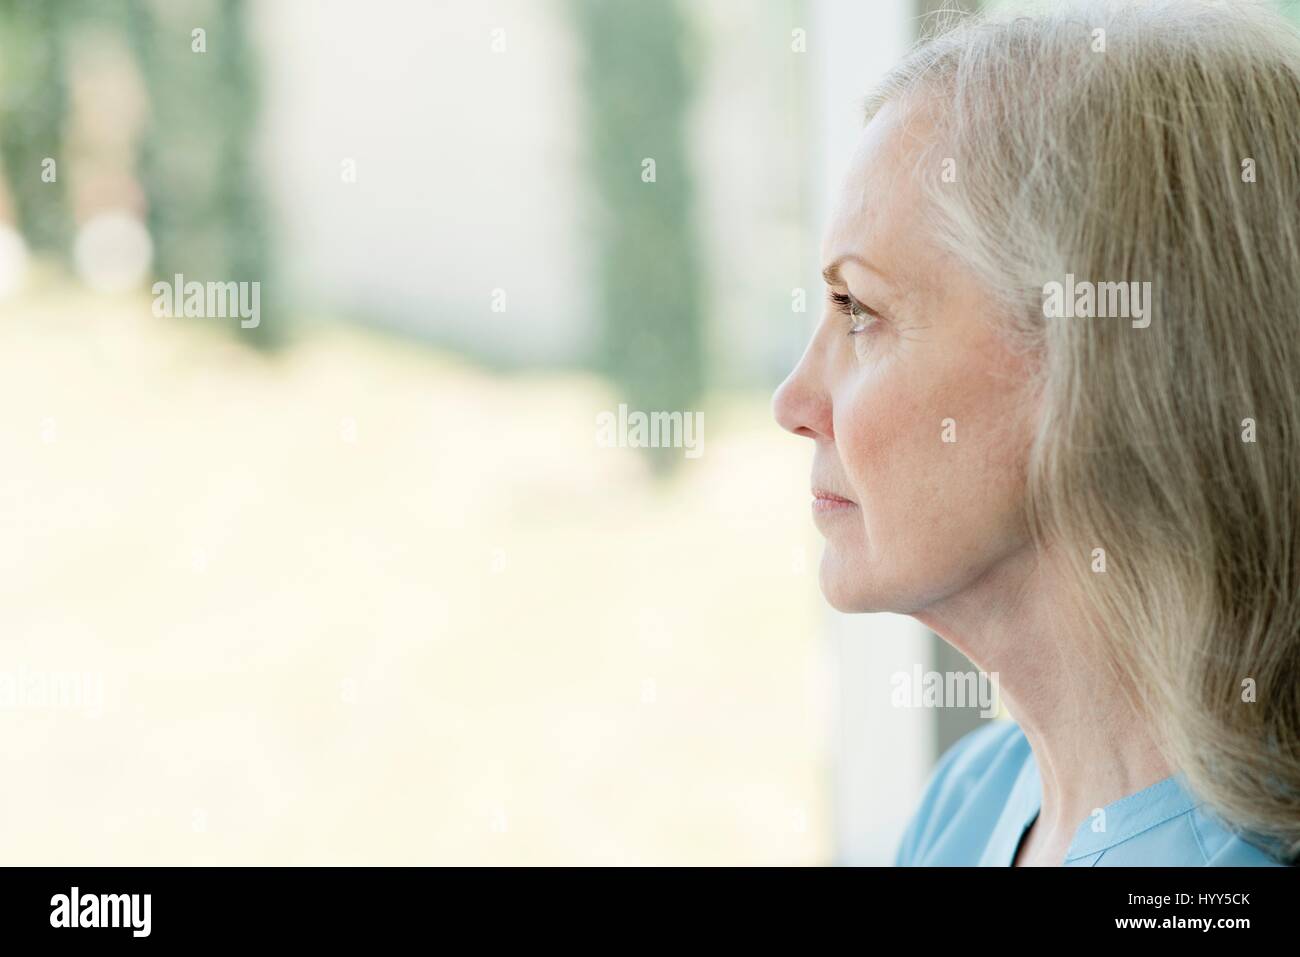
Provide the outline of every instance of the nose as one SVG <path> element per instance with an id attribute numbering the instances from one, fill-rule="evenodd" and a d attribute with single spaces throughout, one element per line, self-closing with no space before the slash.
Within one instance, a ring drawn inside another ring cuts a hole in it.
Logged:
<path id="1" fill-rule="evenodd" d="M 817 373 L 813 352 L 815 342 L 811 343 L 794 369 L 774 393 L 772 403 L 774 417 L 780 426 L 794 434 L 814 438 L 833 439 L 833 431 L 830 398 Z"/>

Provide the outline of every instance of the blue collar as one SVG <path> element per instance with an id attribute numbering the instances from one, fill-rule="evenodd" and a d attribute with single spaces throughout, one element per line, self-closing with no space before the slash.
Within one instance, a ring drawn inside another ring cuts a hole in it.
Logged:
<path id="1" fill-rule="evenodd" d="M 1188 788 L 1185 776 L 1179 772 L 1097 810 L 1079 825 L 1065 857 L 1065 863 L 1101 852 L 1197 807 L 1202 803 L 1195 799 Z M 1041 810 L 1042 786 L 1036 762 L 1031 749 L 1017 781 L 1012 800 L 1016 808 L 1016 820 L 1020 827 L 1015 840 L 1034 820 Z"/>

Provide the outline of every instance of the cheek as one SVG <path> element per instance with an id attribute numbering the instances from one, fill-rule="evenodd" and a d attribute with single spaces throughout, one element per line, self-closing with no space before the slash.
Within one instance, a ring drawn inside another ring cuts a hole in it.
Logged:
<path id="1" fill-rule="evenodd" d="M 896 365 L 863 378 L 847 401 L 843 418 L 836 422 L 836 440 L 847 477 L 861 506 L 869 547 L 896 562 L 908 563 L 910 556 L 931 564 L 945 554 L 957 558 L 1005 536 L 1004 529 L 1021 499 L 1023 484 L 1023 432 L 1018 407 L 1003 380 L 971 375 L 965 366 L 956 364 L 933 371 Z"/>
<path id="2" fill-rule="evenodd" d="M 851 395 L 845 397 L 843 420 L 836 421 L 836 439 L 848 480 L 853 487 L 870 530 L 882 531 L 892 516 L 901 519 L 916 516 L 916 505 L 933 498 L 935 475 L 947 449 L 941 444 L 941 409 L 946 405 L 938 385 L 909 374 L 901 366 L 895 366 L 865 376 Z"/>

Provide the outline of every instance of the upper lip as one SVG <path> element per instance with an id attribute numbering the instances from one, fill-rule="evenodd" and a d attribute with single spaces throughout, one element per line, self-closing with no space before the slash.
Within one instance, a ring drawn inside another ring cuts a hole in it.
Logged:
<path id="1" fill-rule="evenodd" d="M 850 499 L 829 490 L 819 487 L 813 486 L 812 491 L 814 498 L 842 502 L 850 504 L 857 504 Z"/>

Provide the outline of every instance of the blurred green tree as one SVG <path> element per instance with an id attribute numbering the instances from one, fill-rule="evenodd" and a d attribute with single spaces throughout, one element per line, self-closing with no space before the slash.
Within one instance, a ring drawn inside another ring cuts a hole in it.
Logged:
<path id="1" fill-rule="evenodd" d="M 139 147 L 139 179 L 148 202 L 147 220 L 154 247 L 153 276 L 166 280 L 181 272 L 190 280 L 260 281 L 262 323 L 254 330 L 227 323 L 248 343 L 268 347 L 285 338 L 283 312 L 277 308 L 266 204 L 254 158 L 259 97 L 258 64 L 250 43 L 246 0 L 0 0 L 0 159 L 17 226 L 32 249 L 69 261 L 75 227 L 66 183 L 77 171 L 65 165 L 54 182 L 41 181 L 42 159 L 65 160 L 69 126 L 69 52 L 75 32 L 84 28 L 115 32 L 133 53 L 146 88 L 150 121 Z M 204 30 L 204 52 L 195 51 L 194 29 Z"/>
<path id="2" fill-rule="evenodd" d="M 249 36 L 248 6 L 245 0 L 170 0 L 166 3 L 131 1 L 130 31 L 150 98 L 151 119 L 141 151 L 141 172 L 149 202 L 149 226 L 155 245 L 154 273 L 159 279 L 170 280 L 175 273 L 200 281 L 260 282 L 262 321 L 255 330 L 229 324 L 241 340 L 262 347 L 276 346 L 286 339 L 285 315 L 277 297 L 265 195 L 254 157 L 260 90 L 260 67 Z M 195 29 L 202 29 L 204 52 L 195 52 Z"/>
<path id="3" fill-rule="evenodd" d="M 687 151 L 688 120 L 694 85 L 693 67 L 700 62 L 700 49 L 676 2 L 631 3 L 602 0 L 570 0 L 583 58 L 583 85 L 599 271 L 597 300 L 601 324 L 595 364 L 610 378 L 631 410 L 695 411 L 705 386 L 706 362 L 701 300 L 701 256 L 693 222 L 692 176 Z M 648 449 L 655 473 L 665 475 L 684 459 L 680 449 Z"/>
<path id="4" fill-rule="evenodd" d="M 49 183 L 41 181 L 41 163 L 45 157 L 62 158 L 68 94 L 65 54 L 66 24 L 76 12 L 75 5 L 33 0 L 0 0 L 0 160 L 13 207 L 15 225 L 34 251 L 67 256 L 70 249 L 72 227 L 64 179 Z"/>

